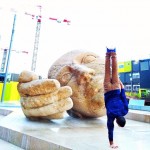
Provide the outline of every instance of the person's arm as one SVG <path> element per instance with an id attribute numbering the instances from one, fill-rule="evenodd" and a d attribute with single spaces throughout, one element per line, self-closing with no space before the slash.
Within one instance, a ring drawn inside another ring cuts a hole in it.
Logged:
<path id="1" fill-rule="evenodd" d="M 107 115 L 107 124 L 108 132 L 109 144 L 110 142 L 110 147 L 114 149 L 118 148 L 118 146 L 114 145 L 113 138 L 114 122 L 115 117 L 114 119 L 114 117 L 108 117 Z"/>

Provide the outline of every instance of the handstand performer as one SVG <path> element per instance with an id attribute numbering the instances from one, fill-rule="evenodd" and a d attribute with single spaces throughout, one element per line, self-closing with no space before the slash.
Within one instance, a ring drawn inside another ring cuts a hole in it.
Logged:
<path id="1" fill-rule="evenodd" d="M 124 87 L 118 76 L 118 69 L 116 53 L 116 49 L 107 49 L 105 61 L 105 68 L 104 87 L 104 92 L 105 104 L 107 112 L 107 121 L 108 135 L 110 146 L 111 148 L 116 149 L 118 148 L 118 146 L 114 144 L 113 139 L 114 121 L 116 118 L 116 124 L 117 122 L 118 126 L 123 127 L 125 126 L 126 122 L 125 118 L 122 116 L 125 116 L 128 112 L 128 102 L 126 98 Z"/>

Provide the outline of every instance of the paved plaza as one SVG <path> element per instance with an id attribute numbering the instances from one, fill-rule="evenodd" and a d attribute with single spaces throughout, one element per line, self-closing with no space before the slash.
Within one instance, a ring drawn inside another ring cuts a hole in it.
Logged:
<path id="1" fill-rule="evenodd" d="M 15 109 L 7 107 L 0 107 L 0 138 L 4 141 L 0 141 L 5 147 L 12 148 L 21 149 L 19 148 L 25 149 L 48 150 L 46 149 L 55 150 L 67 150 L 71 149 L 76 150 L 109 150 L 108 137 L 107 139 L 106 116 L 100 118 L 94 119 L 89 119 L 83 120 L 79 119 L 75 119 L 67 115 L 66 115 L 64 119 L 56 120 L 28 120 L 22 112 L 21 108 L 17 108 Z M 119 150 L 149 150 L 150 125 L 149 119 L 145 122 L 138 121 L 127 119 L 127 123 L 125 128 L 119 128 L 115 123 L 114 140 L 119 146 Z M 147 114 L 150 120 L 150 112 L 144 112 L 141 114 Z M 133 110 L 127 114 L 133 117 Z M 5 141 L 12 143 L 12 144 L 6 143 Z"/>

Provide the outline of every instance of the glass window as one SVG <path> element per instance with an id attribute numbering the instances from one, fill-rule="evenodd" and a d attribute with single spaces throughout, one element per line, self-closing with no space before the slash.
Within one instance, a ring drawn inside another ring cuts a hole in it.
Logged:
<path id="1" fill-rule="evenodd" d="M 125 90 L 127 91 L 131 91 L 132 89 L 131 85 L 125 85 Z"/>
<path id="2" fill-rule="evenodd" d="M 133 79 L 137 79 L 140 78 L 140 74 L 138 73 L 133 73 L 132 77 L 133 75 Z"/>
<path id="3" fill-rule="evenodd" d="M 119 77 L 120 79 L 123 83 L 124 85 L 125 81 L 125 76 L 124 78 L 125 74 L 123 73 L 119 73 Z"/>
<path id="4" fill-rule="evenodd" d="M 140 62 L 140 65 L 141 71 L 149 70 L 149 66 L 148 61 L 142 61 L 144 62 Z"/>
<path id="5" fill-rule="evenodd" d="M 120 67 L 118 68 L 124 68 L 124 65 L 122 64 L 118 66 Z"/>
<path id="6" fill-rule="evenodd" d="M 132 66 L 132 68 L 133 72 L 138 72 L 139 70 L 139 61 L 133 61 Z"/>
<path id="7" fill-rule="evenodd" d="M 133 85 L 133 91 L 139 92 L 138 91 L 140 87 L 140 85 Z"/>
<path id="8" fill-rule="evenodd" d="M 128 84 L 130 84 L 132 80 L 132 78 L 131 80 L 132 76 L 131 73 L 126 73 L 125 76 L 125 82 Z"/>

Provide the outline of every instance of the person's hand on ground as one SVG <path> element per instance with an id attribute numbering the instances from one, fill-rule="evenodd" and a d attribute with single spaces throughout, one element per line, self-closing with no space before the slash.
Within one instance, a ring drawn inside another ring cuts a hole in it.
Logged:
<path id="1" fill-rule="evenodd" d="M 114 144 L 112 144 L 109 146 L 113 149 L 118 149 L 118 146 Z"/>

